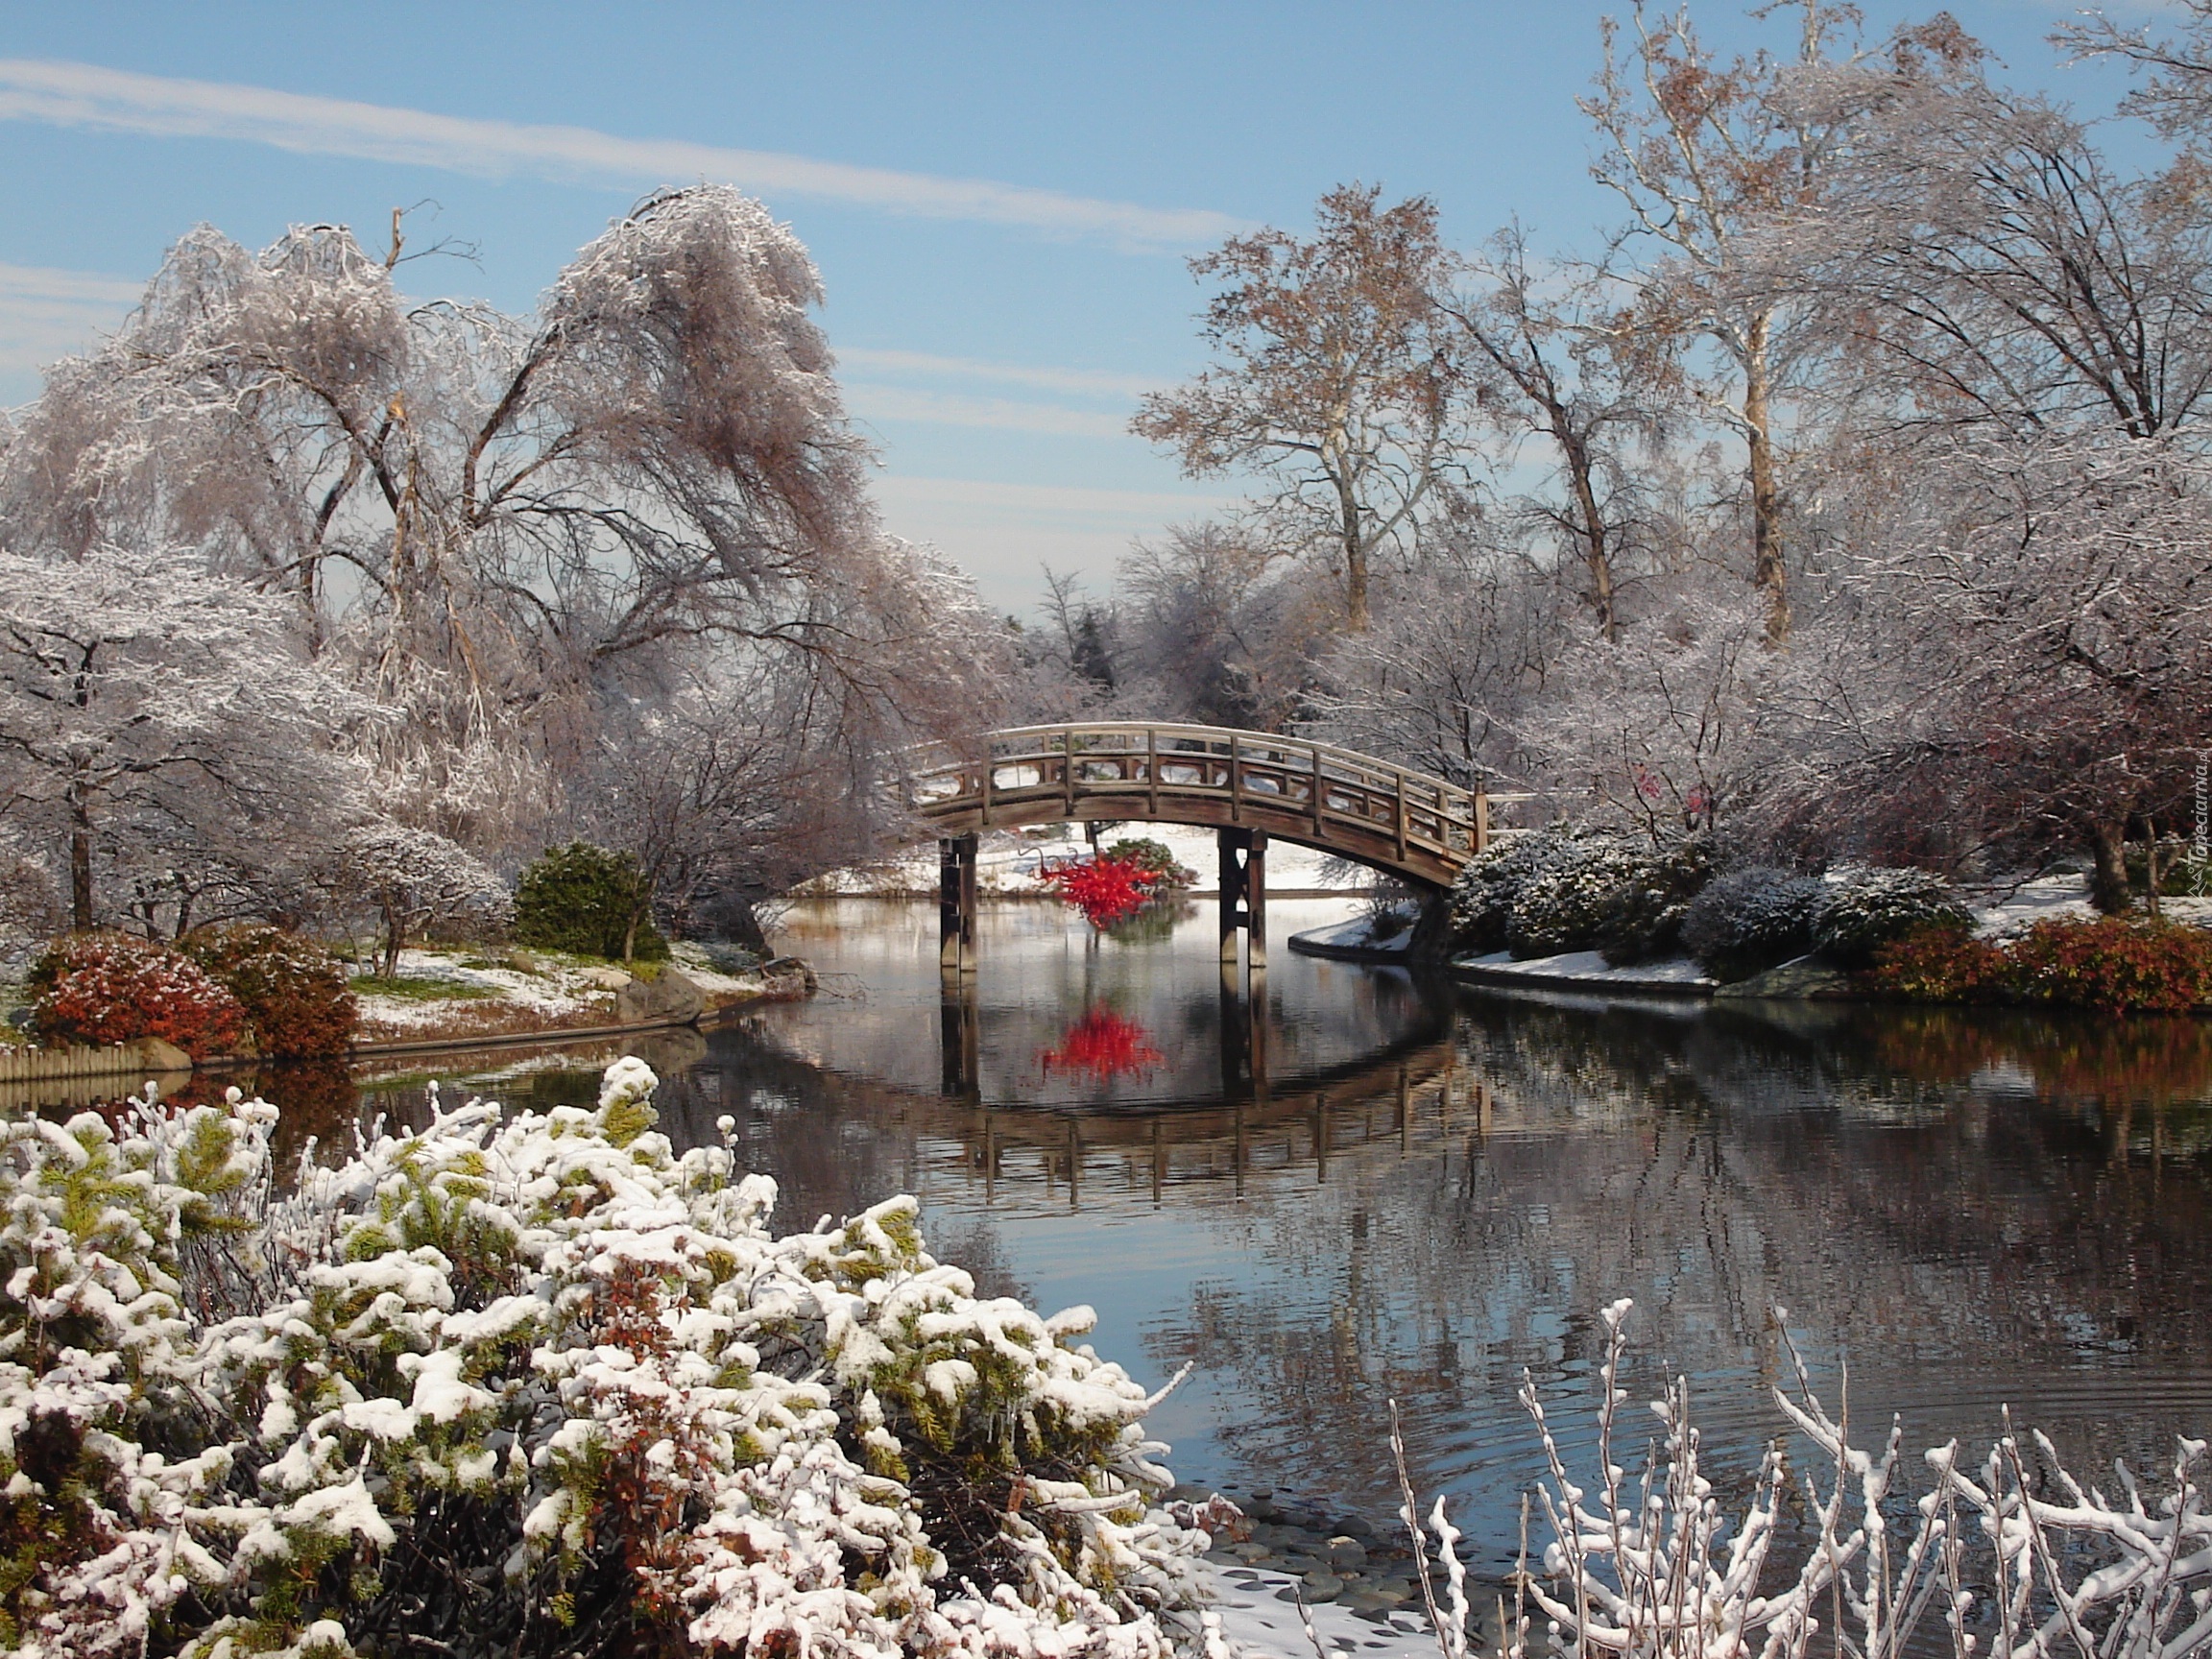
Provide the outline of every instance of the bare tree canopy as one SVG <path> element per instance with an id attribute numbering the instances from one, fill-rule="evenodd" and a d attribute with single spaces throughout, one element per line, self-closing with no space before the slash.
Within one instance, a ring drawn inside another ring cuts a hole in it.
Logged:
<path id="1" fill-rule="evenodd" d="M 1191 477 L 1240 471 L 1262 474 L 1271 486 L 1262 508 L 1284 540 L 1333 551 L 1342 577 L 1346 623 L 1355 630 L 1367 626 L 1371 565 L 1380 551 L 1410 543 L 1430 498 L 1449 487 L 1457 470 L 1452 425 L 1461 369 L 1455 340 L 1437 305 L 1453 265 L 1438 234 L 1435 206 L 1421 197 L 1383 208 L 1379 187 L 1346 185 L 1322 198 L 1310 242 L 1271 228 L 1238 237 L 1190 263 L 1194 276 L 1222 284 L 1205 310 L 1203 333 L 1218 361 L 1182 389 L 1147 396 L 1131 430 L 1172 450 Z"/>

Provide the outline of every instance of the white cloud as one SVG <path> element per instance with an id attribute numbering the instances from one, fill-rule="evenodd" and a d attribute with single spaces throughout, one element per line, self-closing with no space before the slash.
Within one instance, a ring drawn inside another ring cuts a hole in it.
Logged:
<path id="1" fill-rule="evenodd" d="M 858 416 L 869 421 L 896 421 L 1090 438 L 1120 439 L 1127 436 L 1127 416 L 1028 401 L 976 397 L 863 382 L 845 385 L 847 405 Z"/>
<path id="2" fill-rule="evenodd" d="M 885 475 L 877 480 L 878 494 L 908 503 L 979 510 L 1012 517 L 1106 518 L 1142 525 L 1164 523 L 1233 505 L 1238 497 L 1202 492 L 1150 492 L 1077 486 L 1029 485 L 981 480 Z"/>
<path id="3" fill-rule="evenodd" d="M 584 128 L 482 120 L 246 85 L 153 76 L 67 61 L 0 59 L 0 118 L 171 137 L 203 137 L 258 142 L 300 153 L 334 155 L 499 178 L 519 174 L 564 181 L 616 182 L 634 187 L 701 178 L 728 180 L 763 195 L 811 197 L 908 215 L 1014 226 L 1062 236 L 1099 238 L 1134 251 L 1190 247 L 1214 242 L 1241 228 L 1241 222 L 1213 210 L 1151 207 L 982 180 L 949 178 L 668 139 L 630 138 Z"/>
<path id="4" fill-rule="evenodd" d="M 25 402 L 37 392 L 37 373 L 56 360 L 92 346 L 101 334 L 114 329 L 141 298 L 144 285 L 103 274 L 0 263 L 0 403 Z"/>
<path id="5" fill-rule="evenodd" d="M 1043 598 L 1043 566 L 1085 576 L 1094 589 L 1103 589 L 1133 540 L 1234 504 L 1234 497 L 1197 493 L 1147 492 L 885 474 L 878 476 L 873 488 L 888 527 L 897 534 L 934 544 L 973 573 L 986 601 L 1005 609 L 1024 612 Z"/>
<path id="6" fill-rule="evenodd" d="M 1043 366 L 1013 365 L 898 349 L 844 348 L 837 354 L 841 365 L 889 373 L 908 372 L 919 374 L 979 380 L 1106 397 L 1135 398 L 1164 386 L 1163 377 L 1121 374 L 1108 372 Z"/>

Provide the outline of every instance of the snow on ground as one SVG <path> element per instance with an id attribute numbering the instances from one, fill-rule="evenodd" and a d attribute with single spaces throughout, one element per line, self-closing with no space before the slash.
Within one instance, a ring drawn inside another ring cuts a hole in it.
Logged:
<path id="1" fill-rule="evenodd" d="M 406 950 L 398 955 L 397 977 L 451 984 L 451 996 L 402 996 L 358 991 L 357 1038 L 368 1042 L 437 1035 L 490 1035 L 542 1028 L 615 1022 L 615 994 L 632 976 L 617 965 L 574 960 L 538 951 L 513 952 L 504 963 L 470 951 Z M 771 987 L 758 974 L 731 974 L 715 971 L 698 949 L 678 944 L 674 965 L 707 995 L 710 1004 L 765 995 Z"/>
<path id="2" fill-rule="evenodd" d="M 1288 1574 L 1242 1566 L 1216 1567 L 1219 1599 L 1215 1605 L 1224 1636 L 1253 1659 L 1315 1659 L 1315 1650 L 1303 1626 L 1291 1586 L 1296 1582 Z M 1437 1641 L 1428 1628 L 1418 1601 L 1387 1616 L 1360 1616 L 1333 1603 L 1308 1604 L 1314 1629 L 1333 1655 L 1435 1653 Z"/>
<path id="3" fill-rule="evenodd" d="M 1088 854 L 1088 843 L 1079 826 L 1046 826 L 988 832 L 983 836 L 978 857 L 978 886 L 987 895 L 1038 894 L 1036 872 L 1042 862 Z M 881 864 L 834 872 L 795 891 L 794 896 L 937 894 L 940 871 L 938 850 L 926 843 Z M 1302 890 L 1357 893 L 1372 884 L 1372 873 L 1290 842 L 1271 838 L 1266 851 L 1266 881 L 1272 895 Z M 1101 834 L 1101 847 L 1123 838 L 1147 838 L 1163 842 L 1197 878 L 1196 894 L 1211 894 L 1218 884 L 1217 832 L 1210 828 L 1128 821 Z"/>
<path id="4" fill-rule="evenodd" d="M 1400 916 L 1391 915 L 1382 919 L 1381 925 L 1384 931 L 1378 932 L 1376 918 L 1363 914 L 1335 925 L 1307 930 L 1296 935 L 1296 939 L 1326 950 L 1368 950 L 1402 953 L 1410 949 L 1414 927 Z"/>
<path id="5" fill-rule="evenodd" d="M 2093 920 L 2098 914 L 2088 901 L 2088 877 L 2078 874 L 2058 874 L 1968 893 L 1975 903 L 1979 933 L 1986 938 L 2008 939 L 2018 935 L 2039 921 L 2058 919 Z M 2212 898 L 2165 897 L 2160 905 L 2165 920 L 2212 927 Z M 2147 911 L 2139 899 L 2131 914 L 2135 920 L 2145 919 Z"/>
<path id="6" fill-rule="evenodd" d="M 1515 960 L 1508 951 L 1455 958 L 1455 966 L 1506 972 L 1535 979 L 1626 985 L 1643 984 L 1709 988 L 1716 983 L 1694 959 L 1682 957 L 1614 967 L 1597 950 L 1581 950 L 1539 958 Z"/>

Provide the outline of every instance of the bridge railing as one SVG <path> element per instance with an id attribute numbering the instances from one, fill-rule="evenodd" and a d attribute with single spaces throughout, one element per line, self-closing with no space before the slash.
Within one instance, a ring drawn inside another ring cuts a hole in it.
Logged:
<path id="1" fill-rule="evenodd" d="M 915 754 L 907 776 L 910 805 L 925 819 L 985 825 L 1034 820 L 1043 808 L 1073 819 L 1086 805 L 1094 815 L 1173 820 L 1178 809 L 1203 803 L 1207 821 L 1265 822 L 1320 845 L 1427 874 L 1450 873 L 1487 842 L 1487 805 L 1483 796 L 1431 776 L 1316 742 L 1198 725 L 1133 723 L 1072 723 L 1004 730 L 989 734 L 987 751 L 963 756 L 942 747 Z"/>

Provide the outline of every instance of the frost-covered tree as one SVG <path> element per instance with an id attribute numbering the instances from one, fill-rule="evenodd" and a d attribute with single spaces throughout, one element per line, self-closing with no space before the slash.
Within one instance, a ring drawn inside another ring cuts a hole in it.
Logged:
<path id="1" fill-rule="evenodd" d="M 2142 439 L 2199 424 L 2212 402 L 2212 239 L 2196 205 L 2197 177 L 2176 172 L 2129 175 L 2101 153 L 2087 125 L 2050 100 L 1993 86 L 1962 48 L 1962 62 L 1944 75 L 1839 73 L 1808 86 L 1805 97 L 1865 105 L 1849 154 L 1831 166 L 1820 203 L 1771 235 L 1765 254 L 1778 266 L 1773 282 L 1817 309 L 1820 328 L 1838 352 L 1831 396 L 1849 400 L 1863 424 L 1908 435 L 1983 426 L 2020 436 L 2105 428 Z"/>
<path id="2" fill-rule="evenodd" d="M 331 877 L 332 895 L 347 916 L 365 910 L 375 919 L 381 934 L 381 972 L 388 976 L 396 973 L 400 950 L 427 928 L 450 922 L 498 927 L 512 912 L 512 895 L 497 874 L 465 849 L 436 832 L 380 820 L 357 827 L 344 837 Z"/>
<path id="3" fill-rule="evenodd" d="M 371 751 L 386 808 L 488 852 L 528 845 L 595 741 L 602 709 L 700 649 L 741 652 L 766 666 L 841 687 L 815 708 L 861 717 L 846 742 L 896 724 L 902 703 L 929 713 L 974 701 L 923 684 L 948 667 L 972 693 L 981 676 L 972 653 L 937 642 L 962 620 L 937 567 L 879 534 L 864 491 L 866 451 L 846 421 L 827 341 L 811 316 L 821 286 L 804 247 L 757 203 L 723 186 L 654 194 L 580 252 L 527 317 L 401 294 L 397 255 L 373 257 L 343 227 L 300 226 L 257 254 L 204 228 L 180 241 L 129 322 L 99 350 L 57 367 L 0 468 L 0 533 L 23 555 L 68 561 L 103 544 L 190 546 L 213 571 L 267 593 L 288 615 L 305 649 L 404 717 L 378 727 Z"/>
<path id="4" fill-rule="evenodd" d="M 1580 103 L 1602 146 L 1593 175 L 1618 194 L 1628 210 L 1632 234 L 1658 252 L 1643 278 L 1635 326 L 1685 346 L 1701 340 L 1711 350 L 1696 400 L 1743 445 L 1751 548 L 1751 581 L 1766 601 L 1768 637 L 1782 641 L 1791 626 L 1785 550 L 1785 400 L 1806 367 L 1806 312 L 1748 278 L 1757 237 L 1804 214 L 1819 200 L 1831 156 L 1850 132 L 1841 112 L 1789 98 L 1791 81 L 1853 49 L 1855 10 L 1801 0 L 1796 48 L 1780 59 L 1764 51 L 1722 63 L 1704 47 L 1687 6 L 1664 12 L 1636 0 L 1626 34 L 1608 19 L 1597 91 Z"/>
<path id="5" fill-rule="evenodd" d="M 1567 563 L 1580 569 L 1580 595 L 1606 639 L 1617 638 L 1622 615 L 1623 565 L 1637 528 L 1637 477 L 1625 452 L 1636 438 L 1649 436 L 1677 378 L 1669 343 L 1635 329 L 1627 300 L 1609 272 L 1541 270 L 1533 263 L 1525 234 L 1517 224 L 1500 232 L 1469 265 L 1470 288 L 1445 304 L 1471 346 L 1473 401 L 1499 436 L 1506 469 L 1529 462 L 1551 468 L 1551 488 L 1521 493 L 1523 509 L 1558 541 Z M 1527 440 L 1542 447 L 1534 458 L 1523 453 Z"/>
<path id="6" fill-rule="evenodd" d="M 2188 793 L 2194 755 L 2212 730 L 2212 483 L 2203 460 L 2173 442 L 2111 436 L 1966 444 L 1913 475 L 1914 491 L 1846 576 L 1819 647 L 1799 652 L 1765 713 L 1763 815 L 1840 851 L 1858 847 L 1946 861 L 1982 848 L 2036 857 L 2072 850 L 2091 855 L 2099 905 L 2121 910 L 2128 901 L 2122 844 L 2131 822 L 2147 817 L 2176 821 Z"/>
<path id="7" fill-rule="evenodd" d="M 53 851 L 67 873 L 70 925 L 82 931 L 108 918 L 96 894 L 95 872 L 104 857 L 144 895 L 181 856 L 239 870 L 288 864 L 287 849 L 333 830 L 351 807 L 357 774 L 332 748 L 333 739 L 363 726 L 368 707 L 300 650 L 282 600 L 233 577 L 208 575 L 193 555 L 132 556 L 102 543 L 70 560 L 0 553 L 0 807 L 18 834 Z M 191 922 L 189 902 L 177 900 L 179 931 Z"/>

